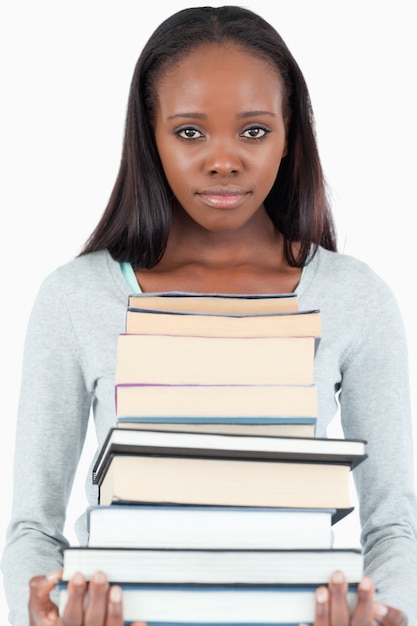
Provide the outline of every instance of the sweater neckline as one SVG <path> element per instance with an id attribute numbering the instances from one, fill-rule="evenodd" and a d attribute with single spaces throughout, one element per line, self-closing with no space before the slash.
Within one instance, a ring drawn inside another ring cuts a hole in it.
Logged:
<path id="1" fill-rule="evenodd" d="M 131 263 L 127 262 L 120 262 L 120 268 L 123 276 L 132 294 L 138 294 L 142 293 L 142 290 L 136 276 Z M 298 285 L 294 291 L 295 294 L 300 295 L 305 291 L 307 283 L 310 282 L 311 277 L 315 263 L 315 258 L 320 254 L 320 249 L 318 249 L 313 259 L 308 260 L 303 267 Z"/>

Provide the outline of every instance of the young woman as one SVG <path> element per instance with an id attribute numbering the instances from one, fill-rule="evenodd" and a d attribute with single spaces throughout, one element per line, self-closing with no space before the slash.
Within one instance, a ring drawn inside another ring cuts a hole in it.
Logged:
<path id="1" fill-rule="evenodd" d="M 280 36 L 267 22 L 246 9 L 229 7 L 183 9 L 161 24 L 148 41 L 138 61 L 131 85 L 121 167 L 108 205 L 80 256 L 46 278 L 35 303 L 27 332 L 17 433 L 15 499 L 2 566 L 13 626 L 28 626 L 26 587 L 31 577 L 60 569 L 66 540 L 63 534 L 66 507 L 85 436 L 91 406 L 94 413 L 99 448 L 114 422 L 114 372 L 117 336 L 123 331 L 128 294 L 133 292 L 170 290 L 235 293 L 297 293 L 301 309 L 320 308 L 322 316 L 322 338 L 315 365 L 319 400 L 317 435 L 323 437 L 340 404 L 344 435 L 368 441 L 368 459 L 354 471 L 359 498 L 366 573 L 354 615 L 348 616 L 343 575 L 337 572 L 329 587 L 317 590 L 317 626 L 357 624 L 401 624 L 417 622 L 417 576 L 416 501 L 413 486 L 412 449 L 406 345 L 402 321 L 395 299 L 386 284 L 359 260 L 336 252 L 336 240 L 314 133 L 313 117 L 308 91 L 300 69 Z M 77 577 L 66 615 L 60 620 L 48 597 L 57 574 L 33 578 L 30 605 L 31 625 L 68 624 L 116 626 L 121 625 L 119 588 L 108 594 L 106 581 L 100 573 L 86 611 L 81 607 L 86 583 Z M 80 542 L 86 543 L 85 519 L 78 526 Z M 372 603 L 373 584 L 377 585 L 382 605 Z M 97 492 L 87 483 L 89 501 L 96 504 Z"/>

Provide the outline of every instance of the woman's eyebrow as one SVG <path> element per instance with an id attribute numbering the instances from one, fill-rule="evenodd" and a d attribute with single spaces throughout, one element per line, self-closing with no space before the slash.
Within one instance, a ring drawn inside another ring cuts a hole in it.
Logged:
<path id="1" fill-rule="evenodd" d="M 276 117 L 276 114 L 274 112 L 266 110 L 250 110 L 235 114 L 237 119 L 242 119 L 251 117 L 267 115 L 272 117 Z M 175 114 L 168 116 L 168 120 L 180 118 L 198 119 L 199 120 L 203 119 L 207 119 L 207 115 L 205 113 L 191 112 L 180 112 Z"/>
<path id="2" fill-rule="evenodd" d="M 235 116 L 239 119 L 250 117 L 268 115 L 276 118 L 276 114 L 274 112 L 266 110 L 254 110 L 252 111 L 247 111 L 239 113 Z"/>
<path id="3" fill-rule="evenodd" d="M 181 112 L 168 116 L 168 120 L 179 118 L 204 119 L 207 119 L 207 115 L 203 113 L 191 112 Z"/>

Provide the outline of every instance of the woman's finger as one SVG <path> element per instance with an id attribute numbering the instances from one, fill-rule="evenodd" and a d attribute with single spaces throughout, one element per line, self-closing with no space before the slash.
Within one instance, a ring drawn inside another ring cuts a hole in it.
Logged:
<path id="1" fill-rule="evenodd" d="M 378 602 L 374 604 L 374 615 L 377 622 L 382 626 L 407 626 L 408 620 L 405 614 L 401 611 Z"/>
<path id="2" fill-rule="evenodd" d="M 331 626 L 348 626 L 350 623 L 350 612 L 347 600 L 347 583 L 345 577 L 342 572 L 336 571 L 332 576 L 329 583 L 330 603 L 330 622 Z"/>
<path id="3" fill-rule="evenodd" d="M 62 626 L 84 626 L 84 606 L 87 584 L 84 576 L 80 573 L 76 573 L 67 584 L 67 599 L 62 618 Z"/>
<path id="4" fill-rule="evenodd" d="M 374 623 L 374 586 L 372 580 L 368 577 L 364 577 L 360 584 L 358 585 L 357 594 L 357 603 L 354 609 L 351 620 L 352 626 L 372 626 Z"/>
<path id="5" fill-rule="evenodd" d="M 88 599 L 85 608 L 85 612 L 83 626 L 96 626 L 94 625 L 104 626 L 106 622 L 109 584 L 106 576 L 103 572 L 99 571 L 92 576 L 88 586 Z M 114 626 L 118 626 L 116 623 Z"/>
<path id="6" fill-rule="evenodd" d="M 318 587 L 315 593 L 315 617 L 314 626 L 330 626 L 330 594 L 328 588 L 323 586 L 324 587 Z"/>
<path id="7" fill-rule="evenodd" d="M 61 576 L 62 571 L 58 570 L 45 576 L 37 576 L 32 578 L 29 583 L 30 593 L 28 607 L 29 612 L 30 626 L 51 626 L 56 623 L 58 616 L 58 608 L 51 600 L 49 594 L 56 585 Z"/>
<path id="8" fill-rule="evenodd" d="M 107 620 L 105 626 L 123 626 L 123 596 L 121 587 L 117 585 L 113 585 L 110 589 L 108 596 L 108 605 Z"/>

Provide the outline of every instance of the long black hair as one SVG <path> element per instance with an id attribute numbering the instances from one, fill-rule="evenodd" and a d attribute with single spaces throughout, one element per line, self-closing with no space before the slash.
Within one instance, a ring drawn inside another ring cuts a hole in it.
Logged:
<path id="1" fill-rule="evenodd" d="M 287 140 L 287 155 L 282 160 L 276 180 L 265 202 L 267 212 L 275 226 L 284 235 L 286 259 L 290 265 L 301 267 L 320 245 L 331 250 L 336 250 L 336 239 L 333 221 L 327 198 L 324 178 L 317 147 L 313 113 L 307 85 L 300 69 L 282 38 L 270 24 L 252 11 L 236 6 L 200 7 L 183 9 L 162 22 L 150 37 L 137 61 L 130 88 L 120 169 L 107 206 L 97 226 L 86 243 L 81 254 L 108 248 L 114 260 L 131 262 L 134 266 L 151 268 L 159 261 L 165 250 L 170 228 L 172 194 L 165 177 L 156 146 L 154 135 L 154 119 L 158 80 L 166 71 L 198 46 L 209 43 L 222 44 L 233 43 L 267 62 L 277 69 L 283 81 L 286 101 L 290 117 Z M 299 243 L 294 254 L 294 241 Z"/>

